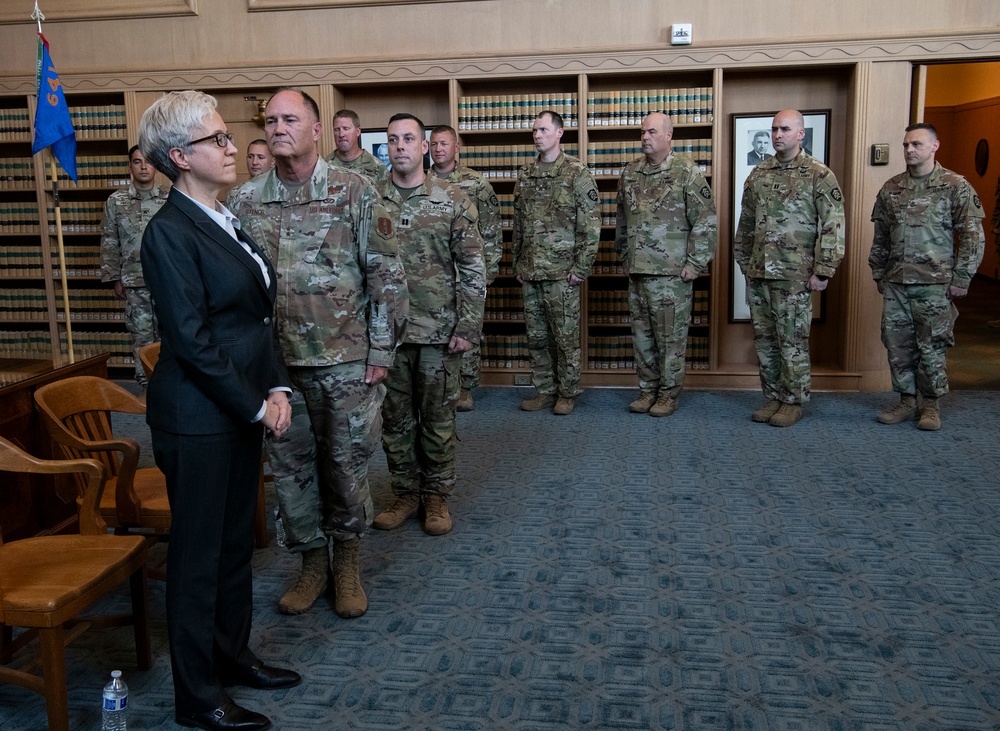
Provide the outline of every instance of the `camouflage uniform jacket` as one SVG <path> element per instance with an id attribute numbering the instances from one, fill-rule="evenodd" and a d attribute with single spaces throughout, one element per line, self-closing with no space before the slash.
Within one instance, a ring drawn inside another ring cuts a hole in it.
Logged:
<path id="1" fill-rule="evenodd" d="M 482 238 L 487 281 L 491 281 L 497 276 L 502 255 L 502 232 L 498 199 L 493 188 L 481 174 L 470 168 L 458 164 L 448 175 L 439 175 L 432 166 L 428 174 L 455 184 L 464 190 L 472 202 L 476 204 L 479 220 L 479 231 Z"/>
<path id="2" fill-rule="evenodd" d="M 456 186 L 429 176 L 420 187 L 413 191 L 405 201 L 390 180 L 380 184 L 379 193 L 395 224 L 409 289 L 410 313 L 403 342 L 414 344 L 446 344 L 454 335 L 478 344 L 485 300 L 485 270 L 476 209 L 464 192 Z"/>
<path id="3" fill-rule="evenodd" d="M 343 162 L 334 154 L 330 155 L 326 160 L 332 167 L 352 171 L 366 176 L 377 186 L 389 177 L 389 171 L 379 159 L 366 150 L 362 150 L 361 155 L 350 162 Z"/>
<path id="4" fill-rule="evenodd" d="M 888 180 L 878 194 L 872 214 L 875 230 L 869 261 L 875 282 L 883 280 L 899 284 L 948 284 L 967 289 L 984 255 L 985 241 L 981 220 L 985 214 L 978 196 L 965 178 L 935 163 L 933 171 L 925 178 L 914 180 L 907 171 Z M 958 249 L 956 254 L 955 239 L 957 233 Z"/>
<path id="5" fill-rule="evenodd" d="M 170 188 L 166 186 L 155 186 L 149 191 L 138 191 L 131 182 L 126 188 L 114 191 L 105 203 L 102 225 L 102 237 L 100 246 L 102 281 L 107 282 L 121 281 L 124 287 L 146 287 L 139 258 L 142 235 L 149 221 L 159 210 L 166 201 Z"/>
<path id="6" fill-rule="evenodd" d="M 519 169 L 514 195 L 514 219 L 512 241 L 512 256 L 514 272 L 526 281 L 553 280 L 564 279 L 569 272 L 582 279 L 589 275 L 598 250 L 600 235 L 599 197 L 593 178 L 585 166 L 576 158 L 560 152 L 558 158 L 544 171 L 538 167 L 537 160 Z"/>
<path id="7" fill-rule="evenodd" d="M 644 158 L 629 163 L 619 179 L 617 197 L 616 250 L 629 274 L 670 275 L 678 276 L 685 265 L 700 275 L 704 272 L 715 253 L 717 242 L 717 217 L 711 190 L 699 168 L 688 159 L 671 153 L 659 164 L 652 164 Z"/>
<path id="8" fill-rule="evenodd" d="M 240 219 L 241 227 L 266 251 L 277 271 L 276 317 L 278 334 L 288 366 L 326 366 L 364 360 L 371 366 L 389 367 L 405 326 L 407 310 L 407 288 L 394 225 L 368 179 L 351 172 L 333 169 L 324 160 L 318 160 L 310 180 L 295 192 L 289 192 L 272 169 L 231 191 L 226 205 Z"/>
<path id="9" fill-rule="evenodd" d="M 822 277 L 832 277 L 845 252 L 845 216 L 842 192 L 832 170 L 802 151 L 792 160 L 784 164 L 776 157 L 765 160 L 752 169 L 744 186 L 741 215 L 734 243 L 735 257 L 743 271 L 749 278 L 806 282 L 812 274 Z"/>

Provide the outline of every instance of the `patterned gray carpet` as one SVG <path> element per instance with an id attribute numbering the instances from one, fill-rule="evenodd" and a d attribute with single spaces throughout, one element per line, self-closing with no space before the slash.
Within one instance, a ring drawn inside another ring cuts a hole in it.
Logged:
<path id="1" fill-rule="evenodd" d="M 1000 392 L 964 392 L 943 401 L 944 430 L 920 433 L 914 424 L 879 426 L 873 416 L 894 398 L 886 394 L 816 395 L 801 424 L 786 430 L 750 423 L 760 395 L 743 392 L 689 392 L 675 416 L 660 420 L 625 413 L 631 391 L 589 391 L 570 418 L 518 412 L 519 390 L 479 390 L 476 412 L 460 415 L 460 488 L 452 504 L 457 526 L 448 537 L 428 538 L 414 521 L 393 533 L 372 532 L 363 544 L 363 573 L 371 608 L 362 619 L 340 620 L 325 601 L 301 617 L 282 617 L 273 608 L 298 562 L 275 546 L 255 553 L 255 650 L 267 661 L 296 668 L 306 678 L 299 688 L 270 693 L 234 688 L 235 699 L 272 717 L 280 731 L 344 730 L 533 731 L 592 729 L 807 729 L 850 730 L 997 729 L 1000 725 L 1000 502 L 997 489 Z M 100 691 L 108 670 L 121 668 L 131 689 L 132 729 L 173 729 L 172 690 L 166 644 L 162 584 L 152 583 L 155 667 L 137 673 L 128 630 L 85 633 L 69 650 L 72 729 L 98 729 Z M 42 701 L 26 691 L 0 686 L 0 728 L 11 731 L 45 728 Z M 389 500 L 384 460 L 379 455 L 371 468 L 377 504 Z"/>

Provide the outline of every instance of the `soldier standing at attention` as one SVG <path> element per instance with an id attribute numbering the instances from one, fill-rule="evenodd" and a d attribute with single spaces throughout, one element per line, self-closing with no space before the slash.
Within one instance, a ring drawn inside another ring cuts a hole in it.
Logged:
<path id="1" fill-rule="evenodd" d="M 502 233 L 498 200 L 492 187 L 481 174 L 458 163 L 458 155 L 461 144 L 457 132 L 449 125 L 441 125 L 432 129 L 429 147 L 433 164 L 429 172 L 432 177 L 437 177 L 457 185 L 463 189 L 477 208 L 479 217 L 479 232 L 482 239 L 487 287 L 496 278 L 502 253 Z M 475 409 L 471 391 L 479 386 L 481 365 L 480 344 L 476 343 L 463 355 L 461 371 L 461 389 L 456 411 L 466 412 Z"/>
<path id="2" fill-rule="evenodd" d="M 361 130 L 360 119 L 355 111 L 348 109 L 341 109 L 334 114 L 333 128 L 336 150 L 326 159 L 333 167 L 345 169 L 360 173 L 368 177 L 377 185 L 388 178 L 388 171 L 385 165 L 375 156 L 360 146 Z"/>
<path id="3" fill-rule="evenodd" d="M 698 167 L 690 159 L 672 154 L 673 124 L 666 114 L 657 112 L 646 116 L 641 125 L 642 150 L 646 158 L 629 163 L 620 177 L 617 194 L 617 216 L 616 247 L 629 281 L 629 304 L 633 337 L 633 348 L 640 389 L 639 398 L 629 404 L 629 411 L 659 417 L 669 416 L 676 411 L 685 376 L 685 358 L 692 301 L 693 281 L 706 270 L 715 252 L 717 241 L 717 218 L 711 190 Z"/>
<path id="4" fill-rule="evenodd" d="M 274 160 L 267 147 L 266 141 L 262 139 L 256 139 L 248 145 L 246 158 L 248 171 L 251 178 L 268 171 L 273 168 Z"/>
<path id="5" fill-rule="evenodd" d="M 112 282 L 115 296 L 125 301 L 125 325 L 132 337 L 135 378 L 144 393 L 148 381 L 137 352 L 141 347 L 157 340 L 156 326 L 151 297 L 145 282 L 140 261 L 140 250 L 143 233 L 149 221 L 167 200 L 169 186 L 154 186 L 156 170 L 147 162 L 136 144 L 129 151 L 128 156 L 131 181 L 127 187 L 113 192 L 105 204 L 102 224 L 101 257 L 102 281 Z"/>
<path id="6" fill-rule="evenodd" d="M 797 110 L 784 110 L 776 114 L 772 122 L 772 144 L 776 156 L 754 166 L 744 185 L 741 216 L 734 242 L 735 259 L 746 274 L 762 390 L 768 404 L 752 413 L 752 421 L 779 427 L 792 426 L 802 418 L 802 405 L 809 401 L 810 389 L 809 335 L 812 317 L 812 292 L 825 290 L 845 252 L 843 195 L 833 171 L 800 148 L 805 135 L 804 119 Z"/>
<path id="7" fill-rule="evenodd" d="M 535 161 L 519 169 L 515 190 L 512 254 L 514 273 L 523 287 L 524 315 L 535 397 L 521 401 L 520 409 L 536 412 L 553 406 L 553 414 L 567 415 L 573 412 L 575 399 L 580 393 L 580 301 L 579 286 L 590 272 L 599 247 L 600 225 L 598 190 L 590 173 L 579 160 L 562 152 L 559 144 L 564 132 L 562 117 L 554 111 L 542 111 L 533 122 L 533 140 L 539 154 Z"/>
<path id="8" fill-rule="evenodd" d="M 293 386 L 292 409 L 309 417 L 296 419 L 284 435 L 269 441 L 269 454 L 281 516 L 290 550 L 302 554 L 302 569 L 296 584 L 281 597 L 277 608 L 288 615 L 306 612 L 328 585 L 328 571 L 333 574 L 336 614 L 346 618 L 361 616 L 368 608 L 359 572 L 359 541 L 375 517 L 366 468 L 380 435 L 380 411 L 385 389 L 382 384 L 405 325 L 407 307 L 406 286 L 393 223 L 368 177 L 333 168 L 319 157 L 317 145 L 322 129 L 315 100 L 299 90 L 283 89 L 270 98 L 265 111 L 265 130 L 276 168 L 231 191 L 227 205 L 253 239 L 262 245 L 277 270 L 276 318 L 278 334 Z M 332 542 L 332 564 L 328 556 L 328 542 Z"/>
<path id="9" fill-rule="evenodd" d="M 900 403 L 877 416 L 877 422 L 896 425 L 919 415 L 918 429 L 929 431 L 941 429 L 938 399 L 949 391 L 946 364 L 946 349 L 954 344 L 953 326 L 958 313 L 953 301 L 966 295 L 971 281 L 983 257 L 985 244 L 982 222 L 985 214 L 978 196 L 964 177 L 942 167 L 934 158 L 940 143 L 934 126 L 920 122 L 906 127 L 903 143 L 906 171 L 888 180 L 878 194 L 872 214 L 875 230 L 869 262 L 879 293 L 883 295 L 882 340 L 886 348 L 893 390 L 900 394 Z"/>
<path id="10" fill-rule="evenodd" d="M 485 299 L 485 272 L 475 206 L 459 187 L 426 175 L 422 162 L 428 148 L 423 123 L 411 114 L 394 114 L 387 128 L 391 175 L 378 189 L 395 222 L 409 290 L 410 316 L 402 344 L 398 348 L 386 382 L 387 392 L 383 407 L 383 441 L 395 502 L 375 519 L 374 528 L 394 530 L 424 507 L 423 531 L 432 536 L 447 534 L 453 527 L 447 503 L 454 490 L 456 478 L 456 403 L 459 395 L 461 358 L 479 339 Z"/>

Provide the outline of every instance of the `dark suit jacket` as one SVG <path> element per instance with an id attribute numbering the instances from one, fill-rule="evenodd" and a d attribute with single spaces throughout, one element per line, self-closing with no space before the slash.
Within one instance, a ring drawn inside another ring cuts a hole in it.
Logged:
<path id="1" fill-rule="evenodd" d="M 758 155 L 755 151 L 751 150 L 747 155 L 747 165 L 755 165 L 762 161 Z M 764 160 L 769 159 L 773 157 L 773 155 L 768 153 L 764 153 Z"/>
<path id="2" fill-rule="evenodd" d="M 147 422 L 151 427 L 177 434 L 213 434 L 234 431 L 249 424 L 259 411 L 271 388 L 290 385 L 272 321 L 277 279 L 273 267 L 253 241 L 239 231 L 238 235 L 267 263 L 271 286 L 266 286 L 258 263 L 224 230 L 183 194 L 172 189 L 166 202 L 145 229 L 140 255 L 145 279 L 153 298 L 162 349 L 147 392 Z"/>

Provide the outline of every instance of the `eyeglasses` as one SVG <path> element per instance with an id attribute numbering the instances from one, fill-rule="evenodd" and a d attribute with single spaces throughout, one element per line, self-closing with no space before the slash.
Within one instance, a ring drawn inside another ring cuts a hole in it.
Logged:
<path id="1" fill-rule="evenodd" d="M 222 148 L 226 148 L 229 143 L 234 143 L 234 137 L 233 133 L 225 132 L 227 133 L 219 132 L 205 137 L 190 141 L 187 145 L 192 145 L 206 141 L 213 140 L 218 147 Z"/>

